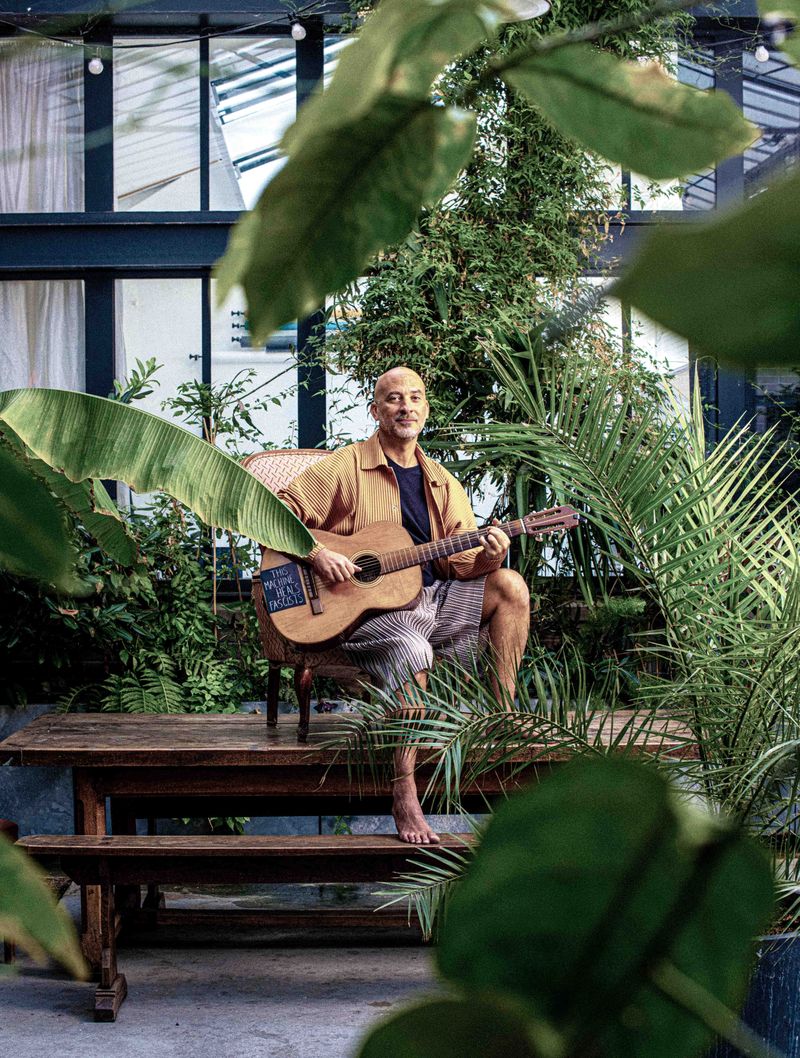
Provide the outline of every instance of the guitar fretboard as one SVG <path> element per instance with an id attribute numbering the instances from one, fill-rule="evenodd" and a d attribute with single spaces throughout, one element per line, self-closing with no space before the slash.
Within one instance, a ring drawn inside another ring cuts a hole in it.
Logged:
<path id="1" fill-rule="evenodd" d="M 389 552 L 382 553 L 380 557 L 381 571 L 392 572 L 417 565 L 423 565 L 428 562 L 480 546 L 490 526 L 485 526 L 480 528 L 430 542 Z M 514 521 L 495 526 L 511 538 L 524 534 L 526 530 L 522 518 Z"/>

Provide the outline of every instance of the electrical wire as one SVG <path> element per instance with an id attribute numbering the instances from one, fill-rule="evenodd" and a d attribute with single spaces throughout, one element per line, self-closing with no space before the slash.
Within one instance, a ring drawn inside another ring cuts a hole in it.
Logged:
<path id="1" fill-rule="evenodd" d="M 312 2 L 289 13 L 263 22 L 263 20 L 233 29 L 229 27 L 215 31 L 208 31 L 195 36 L 178 39 L 168 38 L 164 41 L 135 44 L 97 43 L 57 36 L 43 32 L 7 19 L 0 18 L 0 25 L 7 25 L 22 33 L 37 37 L 40 39 L 73 47 L 96 49 L 106 53 L 119 50 L 151 48 L 193 43 L 212 38 L 243 34 L 253 30 L 280 24 L 285 20 L 290 25 L 305 18 L 326 14 L 327 4 Z"/>

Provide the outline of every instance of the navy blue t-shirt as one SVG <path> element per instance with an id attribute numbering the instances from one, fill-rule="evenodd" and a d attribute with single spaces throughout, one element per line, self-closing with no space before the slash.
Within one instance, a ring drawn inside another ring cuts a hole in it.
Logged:
<path id="1" fill-rule="evenodd" d="M 430 517 L 427 505 L 422 470 L 418 463 L 406 468 L 399 465 L 387 456 L 387 462 L 394 472 L 399 485 L 402 521 L 402 525 L 409 533 L 415 545 L 430 542 L 431 538 L 431 528 Z M 437 578 L 432 563 L 427 563 L 422 569 L 424 587 L 433 584 Z"/>

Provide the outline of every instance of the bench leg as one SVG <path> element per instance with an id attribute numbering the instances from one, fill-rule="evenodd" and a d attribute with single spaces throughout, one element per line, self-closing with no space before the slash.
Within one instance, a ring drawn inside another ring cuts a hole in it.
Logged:
<path id="1" fill-rule="evenodd" d="M 129 806 L 122 805 L 112 798 L 111 803 L 111 821 L 113 834 L 136 835 L 136 814 Z M 138 910 L 141 905 L 141 891 L 138 885 L 116 886 L 115 899 L 115 906 L 122 915 L 131 910 Z"/>
<path id="2" fill-rule="evenodd" d="M 105 798 L 95 786 L 90 773 L 80 768 L 74 768 L 73 775 L 75 824 L 75 834 L 80 835 L 102 835 L 106 833 Z M 100 970 L 101 960 L 100 927 L 100 890 L 98 886 L 81 885 L 81 944 L 84 955 L 91 968 L 93 979 L 97 981 Z"/>
<path id="3" fill-rule="evenodd" d="M 146 896 L 143 902 L 142 907 L 152 913 L 148 918 L 148 923 L 151 928 L 155 928 L 158 923 L 158 910 L 165 907 L 165 898 L 158 884 L 154 883 L 148 883 L 147 887 Z M 147 831 L 149 837 L 158 834 L 157 821 L 156 817 L 148 817 L 147 824 Z"/>
<path id="4" fill-rule="evenodd" d="M 298 742 L 303 743 L 307 742 L 310 720 L 310 704 L 313 681 L 312 669 L 298 665 L 295 669 L 294 680 L 300 713 L 297 734 Z"/>
<path id="5" fill-rule="evenodd" d="M 108 880 L 108 868 L 101 866 L 101 874 L 106 876 L 100 887 L 100 940 L 101 950 L 100 981 L 95 993 L 94 1020 L 100 1022 L 112 1022 L 116 1020 L 118 1011 L 127 993 L 127 985 L 125 977 L 117 971 L 116 920 L 113 887 Z"/>
<path id="6" fill-rule="evenodd" d="M 271 661 L 269 665 L 267 688 L 267 726 L 273 728 L 277 726 L 278 716 L 279 692 L 281 673 L 281 664 Z"/>
<path id="7" fill-rule="evenodd" d="M 16 949 L 14 941 L 5 940 L 3 943 L 3 964 L 13 964 L 16 960 Z"/>

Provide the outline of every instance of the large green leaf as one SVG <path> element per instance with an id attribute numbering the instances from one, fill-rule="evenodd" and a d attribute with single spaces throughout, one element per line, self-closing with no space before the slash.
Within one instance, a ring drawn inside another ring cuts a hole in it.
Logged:
<path id="1" fill-rule="evenodd" d="M 131 566 L 137 561 L 138 548 L 119 511 L 100 479 L 90 479 L 78 482 L 73 482 L 41 460 L 30 455 L 13 432 L 6 426 L 3 435 L 21 462 L 48 486 L 51 492 L 75 514 L 85 528 L 101 547 L 105 553 L 122 565 Z"/>
<path id="2" fill-rule="evenodd" d="M 385 94 L 421 101 L 428 98 L 433 79 L 452 60 L 470 51 L 485 38 L 495 33 L 507 14 L 501 2 L 489 0 L 384 0 L 369 16 L 356 41 L 343 50 L 330 85 L 306 104 L 281 144 L 288 153 L 293 153 L 306 136 L 316 134 L 317 130 L 351 124 Z"/>
<path id="3" fill-rule="evenodd" d="M 273 493 L 233 459 L 181 427 L 132 406 L 81 393 L 46 389 L 28 389 L 0 392 L 0 421 L 7 423 L 33 453 L 74 482 L 96 477 L 122 480 L 140 492 L 163 490 L 187 505 L 209 524 L 239 533 L 275 549 L 302 556 L 308 554 L 314 540 L 299 520 Z"/>
<path id="4" fill-rule="evenodd" d="M 404 237 L 411 229 L 423 204 L 441 196 L 471 155 L 475 132 L 474 113 L 386 96 L 379 99 L 367 113 L 346 127 L 322 127 L 307 136 L 264 192 L 255 210 L 233 234 L 230 250 L 218 268 L 219 296 L 223 300 L 232 286 L 241 282 L 247 295 L 249 324 L 257 342 L 263 342 L 278 326 L 318 309 L 326 296 L 359 276 L 374 252 Z"/>
<path id="5" fill-rule="evenodd" d="M 42 961 L 47 954 L 56 959 L 74 976 L 84 979 L 88 977 L 88 969 L 83 959 L 72 922 L 66 912 L 55 901 L 45 882 L 43 873 L 29 857 L 0 835 L 0 936 L 21 946 L 37 961 Z"/>
<path id="6" fill-rule="evenodd" d="M 531 1040 L 531 1033 L 525 1022 L 506 1009 L 487 999 L 472 998 L 468 1001 L 456 999 L 438 999 L 407 1009 L 372 1030 L 357 1053 L 357 1058 L 537 1058 L 538 1053 Z"/>
<path id="7" fill-rule="evenodd" d="M 0 446 L 0 566 L 22 576 L 30 577 L 46 584 L 52 584 L 63 592 L 84 593 L 87 589 L 73 573 L 75 554 L 70 542 L 63 516 L 51 494 L 42 482 L 23 466 L 7 448 Z"/>
<path id="8" fill-rule="evenodd" d="M 666 963 L 724 1004 L 736 1004 L 744 994 L 752 939 L 765 924 L 773 905 L 773 883 L 767 859 L 756 846 L 724 824 L 685 807 L 655 771 L 625 761 L 582 761 L 567 767 L 539 787 L 506 803 L 492 820 L 477 855 L 451 901 L 438 952 L 439 968 L 450 981 L 468 990 L 506 995 L 570 1042 L 569 1053 L 581 1053 L 581 1045 L 598 1058 L 691 1058 L 711 1034 L 701 1022 L 665 997 L 650 977 L 650 970 Z"/>
<path id="9" fill-rule="evenodd" d="M 737 361 L 746 366 L 757 363 L 796 365 L 800 360 L 800 314 L 797 297 L 800 268 L 800 176 L 794 175 L 710 223 L 674 230 L 657 229 L 613 290 L 613 295 L 642 309 L 648 316 L 689 340 L 695 353 L 712 355 L 724 361 Z"/>
<path id="10" fill-rule="evenodd" d="M 563 133 L 608 159 L 656 180 L 683 176 L 743 150 L 758 136 L 758 129 L 746 120 L 728 96 L 722 93 L 703 92 L 673 80 L 656 62 L 645 65 L 619 58 L 586 44 L 576 44 L 524 58 L 511 68 L 504 64 L 503 78 L 538 107 Z"/>

